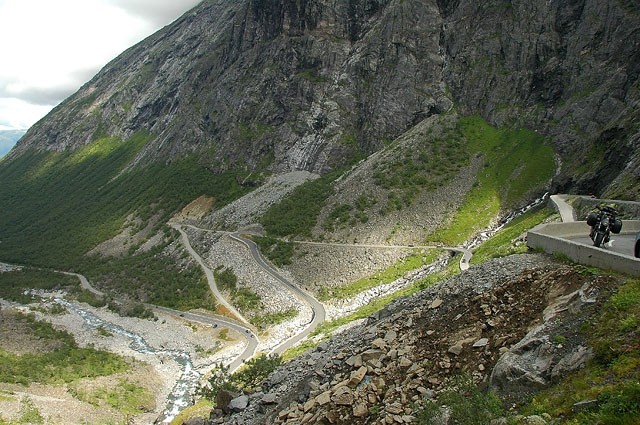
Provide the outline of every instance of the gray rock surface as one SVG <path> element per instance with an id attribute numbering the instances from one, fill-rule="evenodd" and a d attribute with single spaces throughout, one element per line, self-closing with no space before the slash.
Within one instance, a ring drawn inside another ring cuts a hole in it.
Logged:
<path id="1" fill-rule="evenodd" d="M 498 125 L 526 126 L 549 136 L 564 162 L 556 183 L 559 188 L 624 195 L 629 198 L 640 197 L 640 133 L 638 126 L 640 55 L 640 7 L 636 2 L 585 0 L 567 2 L 490 0 L 481 3 L 471 0 L 338 0 L 250 0 L 234 1 L 217 0 L 205 2 L 107 64 L 101 72 L 29 131 L 10 155 L 19 155 L 30 149 L 61 151 L 83 147 L 101 133 L 126 138 L 142 130 L 153 135 L 133 163 L 171 160 L 195 152 L 203 165 L 216 172 L 239 167 L 249 170 L 325 172 L 377 151 L 430 116 L 446 114 L 455 106 L 461 114 L 478 114 Z"/>
<path id="2" fill-rule="evenodd" d="M 331 341 L 307 352 L 277 369 L 264 381 L 262 389 L 276 404 L 249 405 L 242 413 L 220 417 L 220 423 L 240 425 L 258 424 L 334 423 L 365 424 L 376 411 L 376 423 L 413 423 L 418 407 L 446 388 L 451 378 L 467 369 L 476 383 L 488 383 L 491 375 L 496 375 L 500 365 L 519 353 L 530 352 L 529 362 L 542 372 L 538 387 L 547 385 L 568 371 L 580 366 L 588 352 L 578 332 L 579 327 L 596 309 L 601 279 L 582 275 L 571 267 L 562 265 L 540 255 L 519 255 L 490 261 L 411 296 L 397 300 L 386 307 L 386 313 L 336 335 Z M 502 387 L 493 382 L 507 399 L 529 396 L 537 381 L 533 380 L 516 388 L 518 381 Z M 549 418 L 526 417 L 532 423 L 548 423 Z M 583 285 L 576 288 L 567 287 L 567 281 L 584 281 Z M 458 355 L 448 351 L 453 344 L 460 347 Z M 556 335 L 568 335 L 561 343 L 553 340 Z M 428 308 L 435 299 L 441 301 L 437 309 Z M 514 369 L 535 376 L 530 368 Z"/>

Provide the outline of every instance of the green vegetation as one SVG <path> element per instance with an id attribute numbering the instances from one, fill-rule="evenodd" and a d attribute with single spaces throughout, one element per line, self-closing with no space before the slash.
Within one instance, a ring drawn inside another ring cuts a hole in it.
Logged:
<path id="1" fill-rule="evenodd" d="M 294 254 L 294 245 L 293 243 L 269 237 L 252 236 L 252 239 L 258 246 L 263 254 L 274 264 L 278 266 L 288 265 L 292 263 L 292 259 Z"/>
<path id="2" fill-rule="evenodd" d="M 251 126 L 244 124 L 240 124 L 237 128 L 236 132 L 237 134 L 237 138 L 246 143 L 251 143 L 256 141 L 260 139 L 264 136 L 274 131 L 272 127 L 268 125 L 260 123 L 256 123 Z"/>
<path id="3" fill-rule="evenodd" d="M 24 268 L 19 271 L 0 273 L 0 298 L 24 304 L 28 304 L 34 301 L 35 297 L 29 294 L 24 293 L 26 289 L 57 290 L 65 290 L 75 292 L 79 292 L 79 280 L 75 277 L 49 271 Z"/>
<path id="4" fill-rule="evenodd" d="M 144 222 L 155 215 L 162 224 L 174 213 L 189 202 L 201 195 L 214 197 L 218 205 L 223 205 L 249 191 L 237 183 L 247 174 L 243 172 L 212 173 L 194 157 L 184 157 L 171 163 L 158 163 L 127 168 L 136 155 L 154 136 L 141 131 L 125 141 L 106 137 L 98 140 L 74 152 L 29 152 L 13 160 L 0 162 L 0 203 L 2 210 L 0 217 L 0 257 L 5 261 L 59 269 L 77 269 L 81 258 L 99 243 L 112 237 L 120 232 L 127 216 L 134 214 Z M 165 262 L 159 259 L 152 265 L 163 271 Z M 138 266 L 155 257 L 149 256 L 142 259 Z M 146 284 L 155 285 L 150 279 Z M 128 280 L 129 287 L 135 282 Z"/>
<path id="5" fill-rule="evenodd" d="M 433 423 L 439 415 L 441 406 L 447 406 L 450 410 L 450 419 L 452 423 L 458 423 L 468 425 L 484 425 L 489 424 L 495 419 L 501 418 L 504 414 L 501 400 L 495 393 L 482 391 L 474 384 L 472 378 L 468 375 L 458 375 L 452 379 L 448 387 L 438 395 L 436 399 L 427 401 L 426 405 L 422 411 L 418 414 L 418 423 L 426 425 Z"/>
<path id="6" fill-rule="evenodd" d="M 242 368 L 233 374 L 229 376 L 228 368 L 221 364 L 213 372 L 207 381 L 207 385 L 200 387 L 198 393 L 209 400 L 215 401 L 216 396 L 220 390 L 225 390 L 237 392 L 251 392 L 255 391 L 265 378 L 279 366 L 282 364 L 282 358 L 276 355 L 268 356 L 262 353 L 261 356 L 248 360 Z"/>
<path id="7" fill-rule="evenodd" d="M 308 181 L 299 186 L 287 197 L 277 204 L 270 207 L 261 219 L 261 223 L 265 228 L 268 234 L 277 237 L 292 236 L 311 237 L 311 231 L 317 222 L 317 218 L 327 199 L 333 192 L 333 182 L 340 174 L 336 172 L 326 175 L 315 180 Z"/>
<path id="8" fill-rule="evenodd" d="M 163 254 L 164 246 L 158 246 L 145 253 L 128 256 L 112 258 L 106 258 L 97 256 L 87 257 L 78 260 L 78 266 L 92 283 L 106 292 L 127 300 L 123 302 L 114 302 L 110 300 L 109 305 L 113 310 L 125 315 L 140 317 L 150 317 L 149 313 L 141 303 L 150 303 L 180 310 L 185 310 L 201 308 L 215 310 L 216 305 L 205 277 L 196 264 L 185 268 L 168 259 Z M 100 302 L 99 298 L 95 301 Z"/>
<path id="9" fill-rule="evenodd" d="M 271 326 L 279 324 L 298 315 L 298 310 L 294 309 L 290 309 L 280 312 L 272 313 L 261 315 L 256 316 L 251 319 L 251 323 L 256 326 L 259 330 L 263 330 Z"/>
<path id="10" fill-rule="evenodd" d="M 171 421 L 170 425 L 182 425 L 189 422 L 189 420 L 196 418 L 205 418 L 209 416 L 213 407 L 213 403 L 209 400 L 205 399 L 201 399 L 191 406 L 189 406 L 184 409 Z"/>
<path id="11" fill-rule="evenodd" d="M 338 287 L 328 288 L 322 288 L 319 295 L 319 299 L 323 301 L 336 298 L 341 299 L 345 299 L 350 298 L 362 292 L 380 285 L 392 282 L 401 277 L 408 271 L 415 270 L 426 264 L 429 264 L 435 261 L 437 256 L 442 253 L 436 249 L 426 254 L 420 253 L 415 253 L 383 270 L 372 275 L 360 279 L 350 284 Z"/>
<path id="12" fill-rule="evenodd" d="M 459 273 L 459 267 L 457 263 L 451 262 L 448 266 L 439 272 L 431 274 L 407 287 L 401 290 L 389 295 L 371 300 L 367 305 L 350 314 L 334 320 L 325 322 L 318 326 L 311 336 L 318 340 L 320 335 L 329 336 L 336 329 L 353 321 L 366 318 L 380 310 L 388 304 L 396 299 L 410 295 L 454 274 Z M 283 354 L 283 358 L 290 359 L 298 355 L 317 344 L 318 343 L 308 340 L 301 344 L 288 350 Z"/>
<path id="13" fill-rule="evenodd" d="M 498 129 L 492 127 L 479 117 L 460 118 L 459 130 L 468 143 L 469 154 L 480 155 L 484 158 L 484 167 L 478 174 L 475 187 L 469 192 L 463 205 L 457 212 L 452 224 L 439 230 L 429 237 L 432 240 L 455 246 L 463 242 L 472 234 L 489 225 L 490 221 L 498 215 L 501 209 L 511 207 L 533 191 L 542 187 L 553 175 L 555 168 L 552 148 L 546 143 L 543 137 L 534 132 L 523 129 L 516 130 Z"/>
<path id="14" fill-rule="evenodd" d="M 419 140 L 412 148 L 401 151 L 397 147 L 392 159 L 375 165 L 374 180 L 375 184 L 389 191 L 388 203 L 379 211 L 384 215 L 395 209 L 399 210 L 406 206 L 410 206 L 415 198 L 423 191 L 430 191 L 439 187 L 457 175 L 461 167 L 468 164 L 468 156 L 463 137 L 454 129 L 450 129 L 438 138 L 430 134 Z"/>
<path id="15" fill-rule="evenodd" d="M 90 291 L 82 289 L 76 297 L 77 301 L 86 303 L 94 307 L 99 308 L 107 305 L 108 301 L 105 297 L 97 295 Z"/>
<path id="16" fill-rule="evenodd" d="M 262 308 L 262 304 L 260 296 L 247 287 L 243 286 L 231 293 L 232 303 L 237 306 L 240 310 L 244 312 L 253 311 L 257 311 Z"/>
<path id="17" fill-rule="evenodd" d="M 87 390 L 77 387 L 70 389 L 74 396 L 80 400 L 96 406 L 112 408 L 121 413 L 134 415 L 153 410 L 155 404 L 155 400 L 152 394 L 146 389 L 125 379 L 120 379 L 116 384 L 110 387 L 104 387 L 94 388 Z"/>
<path id="18" fill-rule="evenodd" d="M 330 232 L 334 231 L 337 228 L 343 228 L 349 226 L 353 226 L 359 223 L 368 223 L 369 217 L 366 210 L 376 204 L 376 200 L 375 199 L 365 195 L 361 195 L 355 200 L 355 205 L 345 204 L 336 205 L 329 214 L 323 225 L 324 229 Z"/>
<path id="19" fill-rule="evenodd" d="M 230 294 L 231 301 L 242 313 L 254 312 L 262 308 L 261 297 L 245 286 L 239 286 L 237 277 L 232 269 L 219 266 L 214 271 L 214 277 L 216 280 L 216 284 L 220 286 L 220 289 L 227 290 Z M 253 319 L 249 320 L 253 323 Z"/>
<path id="20" fill-rule="evenodd" d="M 32 425 L 41 424 L 45 424 L 45 418 L 41 414 L 35 405 L 33 401 L 28 397 L 23 397 L 20 402 L 20 406 L 19 415 L 15 420 L 8 422 L 4 422 L 0 416 L 0 424 L 14 425 L 27 424 Z"/>
<path id="21" fill-rule="evenodd" d="M 544 208 L 531 210 L 516 218 L 499 231 L 490 239 L 479 246 L 474 252 L 471 261 L 472 264 L 478 264 L 483 262 L 490 258 L 503 257 L 513 254 L 526 252 L 528 249 L 524 241 L 513 243 L 521 236 L 530 229 L 541 223 L 546 219 L 556 213 L 550 209 Z"/>
<path id="22" fill-rule="evenodd" d="M 124 371 L 129 367 L 123 359 L 113 354 L 97 350 L 91 347 L 85 348 L 79 348 L 71 335 L 64 331 L 56 330 L 50 323 L 38 321 L 32 316 L 19 314 L 15 318 L 27 323 L 33 335 L 42 341 L 50 341 L 55 348 L 49 351 L 40 353 L 26 353 L 17 355 L 0 349 L 0 382 L 28 385 L 34 382 L 47 384 L 64 383 L 69 383 L 81 378 L 105 376 Z"/>
<path id="23" fill-rule="evenodd" d="M 563 419 L 559 423 L 575 425 L 618 424 L 638 424 L 640 416 L 640 322 L 640 280 L 635 279 L 625 282 L 605 305 L 596 321 L 584 323 L 582 331 L 587 335 L 590 346 L 594 348 L 595 357 L 587 366 L 559 384 L 536 395 L 531 404 L 524 409 L 528 413 L 548 413 L 553 417 Z M 594 401 L 582 409 L 573 409 L 574 404 L 581 401 Z"/>
<path id="24" fill-rule="evenodd" d="M 237 288 L 237 277 L 233 270 L 229 268 L 225 268 L 222 266 L 218 266 L 214 271 L 214 277 L 217 285 L 220 290 L 235 291 Z"/>
<path id="25" fill-rule="evenodd" d="M 145 303 L 134 301 L 124 301 L 126 302 L 111 300 L 108 304 L 108 308 L 112 311 L 124 317 L 135 317 L 145 319 L 150 319 L 155 317 L 152 311 L 143 304 Z"/>

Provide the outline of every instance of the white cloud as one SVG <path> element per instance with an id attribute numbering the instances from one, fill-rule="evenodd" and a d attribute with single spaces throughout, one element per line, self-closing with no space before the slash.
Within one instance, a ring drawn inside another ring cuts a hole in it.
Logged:
<path id="1" fill-rule="evenodd" d="M 196 4 L 198 0 L 179 1 L 166 0 L 0 0 L 0 62 L 0 126 L 12 123 L 29 126 L 87 81 L 104 65 L 124 50 L 178 17 Z M 7 108 L 6 105 L 13 105 L 16 109 Z"/>
<path id="2" fill-rule="evenodd" d="M 16 98 L 4 98 L 0 97 L 0 129 L 25 129 L 31 126 L 36 121 L 48 113 L 52 106 L 44 105 L 35 105 Z"/>
<path id="3" fill-rule="evenodd" d="M 183 0 L 179 1 L 173 0 L 107 0 L 111 3 L 125 10 L 127 14 L 138 16 L 151 23 L 155 26 L 160 27 L 169 24 L 182 14 L 200 2 L 200 0 Z"/>

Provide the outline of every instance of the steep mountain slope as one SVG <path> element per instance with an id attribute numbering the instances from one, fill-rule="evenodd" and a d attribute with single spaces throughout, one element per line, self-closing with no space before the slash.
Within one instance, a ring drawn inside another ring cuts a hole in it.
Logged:
<path id="1" fill-rule="evenodd" d="M 638 138 L 639 6 L 631 1 L 516 2 L 495 0 L 480 5 L 471 1 L 393 1 L 251 0 L 234 2 L 206 1 L 163 30 L 124 53 L 29 132 L 12 157 L 32 149 L 57 151 L 80 148 L 103 134 L 125 139 L 143 128 L 154 136 L 135 158 L 148 163 L 198 151 L 203 164 L 215 171 L 239 166 L 252 170 L 266 167 L 274 171 L 298 169 L 322 172 L 374 151 L 426 117 L 449 110 L 454 104 L 465 114 L 479 114 L 499 125 L 525 125 L 551 137 L 567 164 L 558 183 L 568 189 L 575 186 L 583 191 L 604 191 L 637 198 L 638 166 Z M 588 152 L 576 159 L 576 152 Z"/>
<path id="2" fill-rule="evenodd" d="M 623 372 L 615 379 L 602 356 L 603 349 L 615 357 L 628 349 L 594 346 L 594 335 L 588 333 L 600 326 L 602 305 L 621 282 L 617 276 L 594 276 L 578 266 L 569 266 L 535 253 L 492 260 L 409 297 L 400 299 L 358 324 L 274 371 L 248 398 L 248 406 L 234 410 L 220 406 L 213 411 L 210 423 L 239 424 L 424 424 L 445 423 L 488 424 L 501 416 L 516 424 L 599 423 L 598 407 L 571 410 L 571 405 L 585 397 L 598 397 L 602 412 L 606 412 L 607 386 L 626 378 Z M 555 389 L 551 394 L 574 391 L 561 397 L 566 404 L 550 410 L 544 395 L 539 398 L 535 413 L 549 412 L 554 416 L 515 419 L 511 410 L 519 407 L 542 389 L 558 383 L 565 375 L 585 367 L 585 361 L 594 357 L 594 368 L 602 369 L 585 378 L 578 374 L 576 387 Z M 473 393 L 474 386 L 455 387 L 455 376 L 466 376 L 479 385 L 497 390 L 508 408 L 504 409 L 499 402 L 490 410 L 484 398 Z M 623 409 L 609 414 L 625 424 L 633 424 L 639 408 L 629 400 Z M 435 397 L 447 389 L 461 394 L 458 402 Z M 596 374 L 610 378 L 606 383 L 595 379 Z M 630 377 L 637 369 L 637 364 L 628 369 Z"/>
<path id="3" fill-rule="evenodd" d="M 8 261 L 71 268 L 98 245 L 119 235 L 123 241 L 145 228 L 153 243 L 141 245 L 142 235 L 120 244 L 120 261 L 135 252 L 139 262 L 149 264 L 156 251 L 170 252 L 171 232 L 162 225 L 186 204 L 203 195 L 211 198 L 214 211 L 261 185 L 269 175 L 302 169 L 323 176 L 313 184 L 305 184 L 300 193 L 265 216 L 281 220 L 266 229 L 283 237 L 303 233 L 305 237 L 407 242 L 426 240 L 459 245 L 501 214 L 546 187 L 550 174 L 548 141 L 558 154 L 559 171 L 553 187 L 637 199 L 640 186 L 638 160 L 638 46 L 640 14 L 634 2 L 594 1 L 516 3 L 494 0 L 481 6 L 469 1 L 398 1 L 248 0 L 236 2 L 209 0 L 109 63 L 99 74 L 27 132 L 18 145 L 0 162 L 0 203 L 0 256 Z M 84 267 L 102 270 L 111 266 L 90 260 Z M 348 175 L 338 175 L 364 158 Z M 104 286 L 119 280 L 114 277 L 104 280 Z M 491 128 L 482 118 L 503 128 Z"/>
<path id="4" fill-rule="evenodd" d="M 260 222 L 266 231 L 261 247 L 292 281 L 331 304 L 351 303 L 353 294 L 402 277 L 404 273 L 450 255 L 449 250 L 413 250 L 412 244 L 463 245 L 495 223 L 501 215 L 547 190 L 570 190 L 640 200 L 639 86 L 640 7 L 631 0 L 512 1 L 432 0 L 206 0 L 180 19 L 122 54 L 27 133 L 9 155 L 0 161 L 0 260 L 84 273 L 95 286 L 118 299 L 147 302 L 182 309 L 217 309 L 199 266 L 166 223 L 173 218 L 195 224 L 188 233 L 199 255 L 219 274 L 228 271 L 260 313 L 269 302 L 277 313 L 297 314 L 293 306 L 277 301 L 281 291 L 255 281 L 266 271 L 251 271 L 244 248 L 218 232 Z M 308 402 L 321 394 L 304 386 L 313 381 L 333 390 L 351 372 L 337 346 L 313 351 L 301 362 L 326 357 L 338 374 L 310 378 L 305 365 L 299 381 L 267 384 L 292 404 L 266 408 L 271 419 L 282 414 L 293 421 L 306 409 L 293 385 L 301 385 Z M 495 261 L 490 285 L 531 283 L 533 298 L 541 296 L 526 267 L 545 267 L 549 260 L 535 255 Z M 342 250 L 286 242 L 291 238 L 405 245 L 406 251 L 372 251 L 353 247 Z M 391 330 L 417 338 L 403 308 L 404 298 L 391 318 L 366 335 L 367 344 Z M 462 277 L 443 287 L 442 299 L 450 286 L 459 309 L 446 323 L 462 318 L 470 301 L 454 289 L 461 281 L 474 291 L 490 265 L 466 280 Z M 483 380 L 506 339 L 483 355 Z M 440 296 L 434 291 L 415 295 L 413 312 L 418 320 L 428 296 Z M 577 280 L 595 280 L 590 271 L 578 267 L 567 273 Z M 395 380 L 407 365 L 402 366 L 397 349 L 390 363 Z M 460 342 L 446 334 L 437 349 L 457 369 L 443 342 Z M 392 416 L 404 393 L 391 394 L 388 412 Z M 423 343 L 429 342 L 429 322 L 421 320 Z M 350 408 L 340 407 L 347 423 L 355 414 Z M 343 340 L 351 351 L 370 348 Z M 510 268 L 508 279 L 500 279 L 504 264 Z M 375 394 L 372 413 L 383 408 Z M 473 322 L 485 315 L 474 306 Z M 523 321 L 533 318 L 523 306 Z M 354 332 L 343 338 L 362 338 Z"/>
<path id="5" fill-rule="evenodd" d="M 214 170 L 241 166 L 253 169 L 271 161 L 273 170 L 305 169 L 311 171 L 322 171 L 380 147 L 383 140 L 393 138 L 430 113 L 450 107 L 450 102 L 437 103 L 445 91 L 440 79 L 441 58 L 437 57 L 439 18 L 435 4 L 426 7 L 407 2 L 362 3 L 342 2 L 332 6 L 322 2 L 206 1 L 173 24 L 123 54 L 53 112 L 45 122 L 31 130 L 14 155 L 31 148 L 51 150 L 77 149 L 104 133 L 124 139 L 143 128 L 155 136 L 136 158 L 152 161 L 194 151 L 204 155 L 203 161 Z"/>
<path id="6" fill-rule="evenodd" d="M 483 2 L 438 0 L 445 15 L 442 36 L 447 61 L 443 74 L 455 102 L 465 113 L 478 113 L 495 123 L 510 123 L 527 126 L 551 137 L 558 151 L 566 163 L 558 182 L 563 189 L 591 193 L 607 193 L 611 196 L 638 199 L 639 193 L 640 159 L 638 155 L 640 119 L 639 109 L 640 85 L 638 79 L 640 69 L 640 5 L 633 1 L 604 1 L 586 0 L 525 2 L 495 1 Z"/>

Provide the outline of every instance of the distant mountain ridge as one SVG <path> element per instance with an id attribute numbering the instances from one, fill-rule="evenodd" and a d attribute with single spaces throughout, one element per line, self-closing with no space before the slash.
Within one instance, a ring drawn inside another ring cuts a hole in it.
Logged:
<path id="1" fill-rule="evenodd" d="M 1 157 L 8 153 L 11 149 L 16 143 L 26 132 L 26 130 L 0 130 L 0 157 Z"/>

